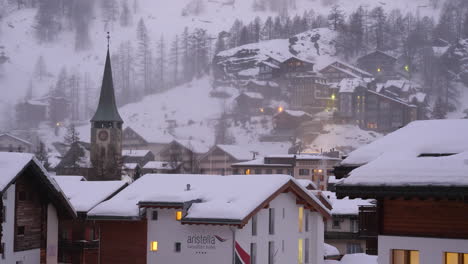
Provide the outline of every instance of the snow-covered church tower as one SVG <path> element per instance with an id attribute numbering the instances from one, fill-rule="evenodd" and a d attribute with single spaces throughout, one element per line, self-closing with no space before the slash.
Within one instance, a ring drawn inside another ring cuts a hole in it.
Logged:
<path id="1" fill-rule="evenodd" d="M 123 121 L 118 111 L 115 98 L 112 74 L 110 56 L 108 47 L 102 84 L 98 107 L 95 114 L 91 120 L 91 161 L 93 165 L 93 173 L 90 173 L 90 180 L 121 180 L 122 154 L 122 127 Z"/>

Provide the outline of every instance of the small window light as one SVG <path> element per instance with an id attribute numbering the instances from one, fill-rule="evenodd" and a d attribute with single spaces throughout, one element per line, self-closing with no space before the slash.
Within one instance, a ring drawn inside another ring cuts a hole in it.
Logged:
<path id="1" fill-rule="evenodd" d="M 179 221 L 182 219 L 182 211 L 176 211 L 176 220 Z"/>
<path id="2" fill-rule="evenodd" d="M 263 113 L 264 113 L 264 108 L 260 108 L 260 112 Z"/>
<path id="3" fill-rule="evenodd" d="M 250 175 L 251 174 L 251 170 L 250 169 L 246 169 L 245 174 L 246 175 Z"/>
<path id="4" fill-rule="evenodd" d="M 381 72 L 382 71 L 381 68 L 377 68 L 377 72 Z"/>
<path id="5" fill-rule="evenodd" d="M 150 247 L 151 251 L 157 251 L 158 249 L 158 242 L 156 241 L 152 241 Z"/>
<path id="6" fill-rule="evenodd" d="M 284 109 L 281 105 L 279 108 L 278 106 L 278 111 L 279 113 L 283 112 Z"/>

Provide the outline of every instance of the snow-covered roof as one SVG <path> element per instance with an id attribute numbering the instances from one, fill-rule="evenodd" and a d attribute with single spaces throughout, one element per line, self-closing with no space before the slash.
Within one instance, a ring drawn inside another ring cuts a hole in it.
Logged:
<path id="1" fill-rule="evenodd" d="M 259 93 L 255 92 L 245 92 L 241 94 L 241 95 L 243 94 L 248 97 L 254 99 L 264 99 L 263 95 Z"/>
<path id="2" fill-rule="evenodd" d="M 318 190 L 317 185 L 313 182 L 311 180 L 303 179 L 297 179 L 297 180 L 301 186 L 305 187 L 307 189 L 312 188 L 314 190 Z"/>
<path id="3" fill-rule="evenodd" d="M 361 75 L 365 75 L 370 77 L 374 76 L 372 74 L 364 70 L 352 65 L 342 61 L 338 61 L 338 60 L 333 63 L 332 62 L 332 66 L 334 64 L 340 65 L 338 66 L 334 65 L 334 67 L 337 67 L 341 69 L 345 68 L 349 68 L 349 69 L 357 72 L 361 74 Z"/>
<path id="4" fill-rule="evenodd" d="M 324 257 L 331 256 L 339 256 L 340 254 L 339 250 L 336 247 L 326 243 L 324 243 Z"/>
<path id="5" fill-rule="evenodd" d="M 266 61 L 263 61 L 258 64 L 263 64 L 270 67 L 274 69 L 279 69 L 280 67 L 270 62 Z"/>
<path id="6" fill-rule="evenodd" d="M 32 143 L 26 140 L 20 138 L 8 133 L 2 133 L 4 134 L 0 134 L 0 137 L 9 137 L 14 139 L 18 141 L 20 141 L 28 145 L 32 145 Z"/>
<path id="7" fill-rule="evenodd" d="M 143 168 L 143 169 L 147 169 L 162 170 L 171 170 L 176 169 L 171 165 L 178 165 L 175 167 L 177 167 L 182 164 L 179 162 L 175 164 L 176 163 L 173 163 L 165 161 L 149 161 L 148 164 L 147 162 Z"/>
<path id="8" fill-rule="evenodd" d="M 77 212 L 87 212 L 101 202 L 109 198 L 113 194 L 122 188 L 127 184 L 125 181 L 88 181 L 58 180 L 57 182 L 60 186 Z M 59 178 L 64 178 L 68 176 L 63 176 Z"/>
<path id="9" fill-rule="evenodd" d="M 274 167 L 292 167 L 292 165 L 290 164 L 266 164 L 264 161 L 264 157 L 260 158 L 243 162 L 235 163 L 231 165 L 234 166 L 257 166 Z"/>
<path id="10" fill-rule="evenodd" d="M 366 83 L 361 79 L 357 78 L 346 78 L 342 80 L 341 80 L 338 86 L 339 88 L 339 93 L 353 93 L 357 87 L 367 87 Z"/>
<path id="11" fill-rule="evenodd" d="M 128 150 L 122 150 L 122 156 L 133 157 L 145 157 L 149 153 L 152 151 L 148 150 L 138 150 L 130 149 Z"/>
<path id="12" fill-rule="evenodd" d="M 146 127 L 144 123 L 143 123 L 139 125 L 141 126 L 134 125 L 131 127 L 124 128 L 126 129 L 130 129 L 137 133 L 140 136 L 145 140 L 150 143 L 167 143 L 171 142 L 174 138 L 173 136 L 168 133 L 165 133 L 160 130 L 151 128 L 152 127 Z"/>
<path id="13" fill-rule="evenodd" d="M 55 175 L 57 176 L 52 176 L 59 185 L 63 182 L 73 182 L 86 181 L 86 178 L 82 176 L 66 175 Z"/>
<path id="14" fill-rule="evenodd" d="M 364 165 L 351 171 L 350 175 L 340 185 L 394 186 L 468 186 L 468 141 L 466 137 L 468 130 L 468 119 L 460 120 L 439 120 L 417 121 L 351 153 L 343 162 L 343 164 Z"/>
<path id="15" fill-rule="evenodd" d="M 249 148 L 245 148 L 245 146 L 231 145 L 218 145 L 216 146 L 237 160 L 248 160 L 252 159 L 254 150 L 253 150 Z"/>
<path id="16" fill-rule="evenodd" d="M 427 95 L 425 93 L 421 92 L 416 92 L 415 94 L 411 94 L 408 99 L 410 101 L 408 102 L 413 102 L 413 100 L 416 100 L 417 103 L 423 103 L 426 99 Z"/>
<path id="17" fill-rule="evenodd" d="M 302 153 L 300 154 L 286 154 L 278 155 L 276 154 L 272 155 L 268 155 L 265 157 L 270 158 L 294 158 L 297 160 L 340 160 L 339 158 L 331 157 L 323 154 L 317 153 Z"/>
<path id="18" fill-rule="evenodd" d="M 27 103 L 31 105 L 42 106 L 49 106 L 49 103 L 39 99 L 40 100 L 36 99 L 30 99 L 32 100 L 28 100 Z"/>
<path id="19" fill-rule="evenodd" d="M 209 152 L 209 145 L 208 147 L 205 143 L 195 140 L 185 140 L 177 139 L 173 141 L 192 151 L 195 153 L 199 154 L 206 153 L 208 150 Z"/>
<path id="20" fill-rule="evenodd" d="M 356 217 L 359 213 L 359 206 L 370 206 L 374 205 L 371 200 L 367 200 L 356 198 L 358 199 L 350 199 L 346 197 L 342 199 L 337 199 L 336 195 L 334 192 L 328 191 L 323 191 L 322 193 L 324 194 L 326 198 L 330 201 L 333 208 L 332 209 L 332 215 L 356 215 Z"/>
<path id="21" fill-rule="evenodd" d="M 123 169 L 128 169 L 132 170 L 136 169 L 139 165 L 138 163 L 124 163 L 123 165 Z"/>
<path id="22" fill-rule="evenodd" d="M 465 139 L 468 132 L 468 120 L 464 119 L 455 119 L 453 120 L 431 120 L 415 121 L 402 128 L 391 133 L 386 136 L 381 138 L 350 153 L 347 158 L 343 160 L 342 165 L 362 165 L 370 162 L 378 158 L 383 155 L 391 155 L 398 156 L 406 153 L 415 157 L 427 153 L 431 154 L 440 153 L 459 153 L 468 150 L 468 140 Z"/>
<path id="23" fill-rule="evenodd" d="M 314 117 L 308 113 L 304 112 L 305 111 L 295 110 L 285 110 L 279 113 L 275 114 L 275 116 L 280 114 L 285 113 L 291 116 L 296 117 Z"/>
<path id="24" fill-rule="evenodd" d="M 111 199 L 100 204 L 90 211 L 88 215 L 100 217 L 123 217 L 136 218 L 140 216 L 138 204 L 151 203 L 170 203 L 191 204 L 182 220 L 199 219 L 210 219 L 243 221 L 274 194 L 284 187 L 291 186 L 306 196 L 302 198 L 312 201 L 311 205 L 328 217 L 330 212 L 316 197 L 310 194 L 293 177 L 286 175 L 236 175 L 228 176 L 206 175 L 172 174 L 146 174 Z M 189 183 L 191 190 L 186 190 Z"/>

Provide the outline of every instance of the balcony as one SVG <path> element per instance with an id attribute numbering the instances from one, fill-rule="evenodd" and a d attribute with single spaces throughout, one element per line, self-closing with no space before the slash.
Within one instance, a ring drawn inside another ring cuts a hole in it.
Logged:
<path id="1" fill-rule="evenodd" d="M 325 239 L 328 240 L 354 240 L 359 239 L 359 233 L 349 232 L 344 232 L 330 231 L 326 231 L 325 234 Z"/>
<path id="2" fill-rule="evenodd" d="M 69 241 L 71 240 L 59 240 L 59 248 L 62 250 L 67 250 L 86 249 L 98 249 L 99 247 L 99 240 L 95 240 L 91 241 L 83 240 Z"/>

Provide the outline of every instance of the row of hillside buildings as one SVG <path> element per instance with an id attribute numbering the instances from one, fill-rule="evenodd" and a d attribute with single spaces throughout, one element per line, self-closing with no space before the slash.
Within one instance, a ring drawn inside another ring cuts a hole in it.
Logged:
<path id="1" fill-rule="evenodd" d="M 231 83 L 240 89 L 241 95 L 236 98 L 238 118 L 248 118 L 253 115 L 271 114 L 283 109 L 301 111 L 312 114 L 324 111 L 334 112 L 334 122 L 356 124 L 365 129 L 386 132 L 391 132 L 415 120 L 425 119 L 427 114 L 427 96 L 419 85 L 407 79 L 410 70 L 408 66 L 401 66 L 394 57 L 381 51 L 376 51 L 357 59 L 357 67 L 340 61 L 336 61 L 318 71 L 314 71 L 314 63 L 295 57 L 286 58 L 271 56 L 257 64 L 259 72 L 255 79 L 238 76 L 231 74 L 217 76 L 222 84 Z M 221 71 L 229 72 L 229 66 Z"/>

